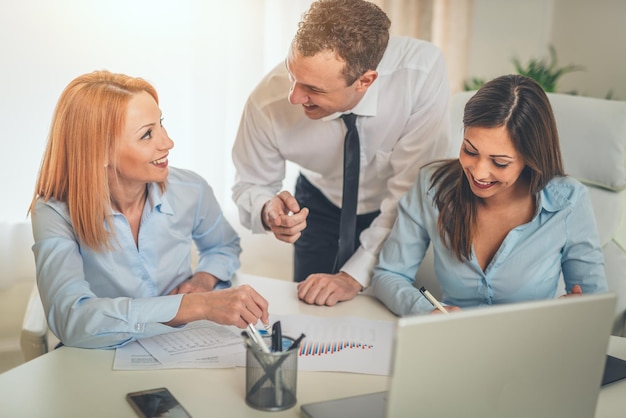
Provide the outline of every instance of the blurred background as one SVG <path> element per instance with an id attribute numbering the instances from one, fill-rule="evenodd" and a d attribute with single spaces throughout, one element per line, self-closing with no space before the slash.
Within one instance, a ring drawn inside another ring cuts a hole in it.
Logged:
<path id="1" fill-rule="evenodd" d="M 4 202 L 0 207 L 0 220 L 25 220 L 54 107 L 63 88 L 76 76 L 99 68 L 145 78 L 154 84 L 160 95 L 165 124 L 176 145 L 170 157 L 170 164 L 196 170 L 208 180 L 226 211 L 234 211 L 229 192 L 234 179 L 230 150 L 246 97 L 263 75 L 284 57 L 301 15 L 310 6 L 311 0 L 231 0 L 227 1 L 167 0 L 26 0 L 18 2 L 1 1 L 0 6 L 0 115 L 3 149 L 0 167 L 0 181 Z M 512 61 L 515 57 L 522 62 L 549 58 L 549 47 L 554 45 L 559 65 L 579 65 L 585 69 L 564 75 L 559 82 L 558 90 L 602 98 L 610 93 L 614 99 L 626 100 L 626 0 L 377 0 L 378 4 L 391 16 L 393 33 L 430 39 L 444 50 L 454 92 L 463 89 L 463 83 L 473 78 L 486 79 L 515 71 Z"/>

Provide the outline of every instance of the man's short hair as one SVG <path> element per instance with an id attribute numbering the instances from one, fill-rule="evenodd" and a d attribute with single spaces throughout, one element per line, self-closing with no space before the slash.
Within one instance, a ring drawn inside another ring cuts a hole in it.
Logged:
<path id="1" fill-rule="evenodd" d="M 389 30 L 391 23 L 386 14 L 377 6 L 370 2 L 362 0 L 319 0 L 314 2 L 304 14 L 292 43 L 292 48 L 304 56 L 313 56 L 322 51 L 329 50 L 333 51 L 346 63 L 343 73 L 347 85 L 352 85 L 366 70 L 375 70 L 381 60 L 389 40 Z"/>

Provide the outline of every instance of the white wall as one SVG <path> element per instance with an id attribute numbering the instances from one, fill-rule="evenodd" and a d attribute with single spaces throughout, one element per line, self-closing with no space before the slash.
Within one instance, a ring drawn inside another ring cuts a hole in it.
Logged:
<path id="1" fill-rule="evenodd" d="M 488 79 L 514 71 L 511 59 L 516 56 L 523 58 L 543 52 L 549 41 L 553 0 L 527 0 L 523 1 L 509 0 L 474 0 L 474 8 L 468 68 L 468 76 Z"/>
<path id="2" fill-rule="evenodd" d="M 0 1 L 0 121 L 3 149 L 0 165 L 0 183 L 4 202 L 0 207 L 0 220 L 24 220 L 30 203 L 53 109 L 63 88 L 78 75 L 98 69 L 105 69 L 145 78 L 154 84 L 159 93 L 165 124 L 175 143 L 170 159 L 172 165 L 192 168 L 204 176 L 214 188 L 219 199 L 229 206 L 234 173 L 230 159 L 230 149 L 246 97 L 265 72 L 283 59 L 299 18 L 311 0 L 230 0 L 226 2 L 195 0 L 106 0 L 94 1 L 72 0 L 26 0 L 17 2 Z"/>
<path id="3" fill-rule="evenodd" d="M 564 91 L 577 90 L 581 95 L 604 98 L 609 90 L 613 90 L 614 99 L 626 100 L 626 0 L 555 0 L 555 8 L 552 32 L 552 40 L 560 56 L 560 61 L 564 64 L 579 64 L 585 67 L 585 71 L 572 73 L 563 77 L 562 87 Z"/>
<path id="4" fill-rule="evenodd" d="M 82 73 L 104 68 L 146 78 L 156 86 L 160 94 L 166 125 L 176 145 L 171 155 L 171 164 L 192 168 L 207 178 L 225 207 L 231 207 L 230 190 L 235 175 L 229 154 L 245 98 L 264 73 L 283 58 L 300 16 L 312 0 L 232 0 L 219 2 L 199 0 L 55 0 L 11 1 L 0 2 L 0 121 L 3 149 L 0 165 L 0 183 L 4 202 L 0 207 L 0 220 L 24 220 L 30 202 L 53 108 L 61 91 L 71 79 Z M 588 71 L 566 75 L 563 79 L 563 88 L 577 87 L 581 92 L 602 96 L 612 87 L 617 98 L 626 99 L 626 0 L 474 0 L 475 7 L 468 76 L 491 77 L 512 71 L 511 58 L 516 55 L 523 59 L 547 55 L 547 44 L 554 43 L 562 63 L 584 64 Z"/>
<path id="5" fill-rule="evenodd" d="M 470 44 L 470 61 L 468 65 L 468 76 L 489 79 L 502 74 L 515 72 L 511 59 L 517 57 L 524 63 L 531 58 L 545 58 L 549 56 L 548 45 L 553 44 L 557 50 L 558 66 L 572 64 L 585 66 L 585 71 L 566 74 L 561 79 L 558 90 L 564 92 L 575 90 L 584 95 L 604 98 L 609 90 L 613 90 L 615 99 L 626 100 L 626 0 L 473 0 L 475 8 L 473 18 L 473 31 Z"/>

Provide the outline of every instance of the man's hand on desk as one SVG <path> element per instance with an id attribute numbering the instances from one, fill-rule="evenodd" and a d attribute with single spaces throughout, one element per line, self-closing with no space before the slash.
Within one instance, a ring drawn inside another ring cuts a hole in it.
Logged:
<path id="1" fill-rule="evenodd" d="M 287 191 L 283 191 L 267 202 L 266 202 L 262 210 L 261 217 L 263 224 L 266 229 L 271 230 L 277 239 L 289 243 L 294 243 L 300 237 L 301 233 L 306 227 L 306 219 L 309 213 L 308 208 L 301 209 L 298 203 L 293 195 Z"/>
<path id="2" fill-rule="evenodd" d="M 249 324 L 256 324 L 260 318 L 263 324 L 269 324 L 268 301 L 248 285 L 242 285 L 237 287 L 207 292 L 185 293 L 182 299 L 176 316 L 165 325 L 176 326 L 188 323 L 195 320 L 205 319 L 224 325 L 233 325 L 243 329 Z"/>
<path id="3" fill-rule="evenodd" d="M 361 284 L 345 272 L 342 271 L 336 274 L 311 274 L 305 281 L 298 283 L 298 298 L 309 304 L 333 306 L 339 302 L 349 300 L 353 298 L 360 292 L 362 288 Z"/>

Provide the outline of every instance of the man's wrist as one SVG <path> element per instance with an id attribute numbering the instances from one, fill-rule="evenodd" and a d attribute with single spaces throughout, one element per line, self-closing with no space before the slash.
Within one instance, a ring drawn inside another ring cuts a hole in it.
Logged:
<path id="1" fill-rule="evenodd" d="M 265 231 L 269 231 L 272 229 L 270 228 L 269 228 L 265 220 L 266 215 L 265 217 L 266 206 L 268 205 L 269 201 L 268 201 L 262 206 L 260 214 L 261 223 Z"/>
<path id="2" fill-rule="evenodd" d="M 358 293 L 362 292 L 365 289 L 363 285 L 357 280 L 349 274 L 342 270 L 339 272 L 341 273 L 351 280 L 351 282 L 349 282 L 357 292 Z"/>

